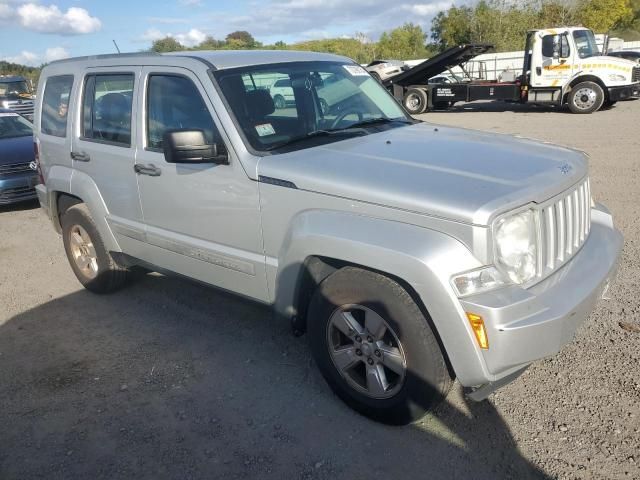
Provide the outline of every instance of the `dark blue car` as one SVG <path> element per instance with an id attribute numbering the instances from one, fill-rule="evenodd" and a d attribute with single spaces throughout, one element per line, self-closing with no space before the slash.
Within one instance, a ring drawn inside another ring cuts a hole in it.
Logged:
<path id="1" fill-rule="evenodd" d="M 38 182 L 37 166 L 35 160 L 32 126 L 30 122 L 20 115 L 9 110 L 0 109 L 0 205 L 14 203 L 29 200 L 36 198 L 35 186 Z"/>

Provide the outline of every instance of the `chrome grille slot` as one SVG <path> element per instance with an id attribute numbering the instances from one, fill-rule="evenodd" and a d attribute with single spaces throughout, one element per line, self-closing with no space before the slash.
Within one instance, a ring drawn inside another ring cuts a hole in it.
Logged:
<path id="1" fill-rule="evenodd" d="M 557 197 L 542 205 L 540 209 L 540 237 L 541 242 L 540 249 L 539 265 L 541 266 L 538 277 L 543 279 L 572 258 L 582 246 L 587 238 L 590 230 L 590 215 L 591 201 L 589 180 L 586 180 L 569 192 Z"/>
<path id="2" fill-rule="evenodd" d="M 639 66 L 635 66 L 633 69 L 632 78 L 632 82 L 640 81 L 640 68 Z"/>
<path id="3" fill-rule="evenodd" d="M 20 163 L 4 165 L 0 165 L 0 176 L 5 176 L 27 172 L 35 173 L 30 167 L 30 163 Z"/>
<path id="4" fill-rule="evenodd" d="M 22 115 L 32 115 L 34 110 L 34 104 L 32 100 L 24 100 L 20 101 L 16 100 L 11 100 L 7 102 L 7 108 L 16 112 Z"/>

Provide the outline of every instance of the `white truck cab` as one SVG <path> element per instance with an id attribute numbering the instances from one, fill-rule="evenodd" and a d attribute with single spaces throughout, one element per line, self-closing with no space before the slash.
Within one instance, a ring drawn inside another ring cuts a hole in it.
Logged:
<path id="1" fill-rule="evenodd" d="M 595 34 L 590 30 L 582 27 L 565 27 L 530 31 L 527 40 L 527 50 L 529 54 L 529 101 L 552 101 L 566 103 L 573 112 L 580 113 L 590 113 L 604 106 L 610 106 L 619 100 L 629 98 L 640 94 L 640 71 L 633 62 L 620 58 L 601 55 L 596 44 Z"/>

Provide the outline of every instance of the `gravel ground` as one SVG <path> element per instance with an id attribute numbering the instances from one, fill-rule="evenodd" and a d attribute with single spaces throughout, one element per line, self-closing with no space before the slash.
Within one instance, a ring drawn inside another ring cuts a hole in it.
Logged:
<path id="1" fill-rule="evenodd" d="M 608 205 L 626 239 L 618 280 L 610 289 L 610 301 L 602 301 L 574 339 L 557 357 L 535 363 L 523 376 L 482 403 L 467 402 L 457 386 L 441 407 L 418 425 L 388 428 L 356 415 L 332 395 L 312 363 L 304 338 L 292 338 L 287 325 L 275 321 L 267 308 L 181 279 L 152 274 L 142 275 L 130 288 L 109 296 L 97 296 L 81 289 L 67 264 L 61 241 L 35 204 L 0 209 L 0 479 L 61 478 L 259 478 L 263 479 L 486 478 L 640 479 L 640 321 L 640 135 L 640 103 L 620 103 L 612 109 L 587 116 L 520 107 L 510 112 L 488 104 L 424 116 L 432 122 L 527 136 L 581 148 L 591 155 L 592 189 L 596 199 Z"/>

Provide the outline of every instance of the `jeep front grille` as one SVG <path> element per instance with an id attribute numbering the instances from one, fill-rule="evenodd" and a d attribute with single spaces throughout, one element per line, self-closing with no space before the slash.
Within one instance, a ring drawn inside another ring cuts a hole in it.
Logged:
<path id="1" fill-rule="evenodd" d="M 580 249 L 588 237 L 591 221 L 591 196 L 589 179 L 586 179 L 575 188 L 556 197 L 542 205 L 540 212 L 540 253 L 538 257 L 538 267 L 539 276 L 543 278 L 547 276 L 570 260 Z"/>
<path id="2" fill-rule="evenodd" d="M 11 110 L 24 116 L 32 116 L 34 111 L 34 104 L 32 100 L 8 100 L 6 109 L 7 108 Z"/>

